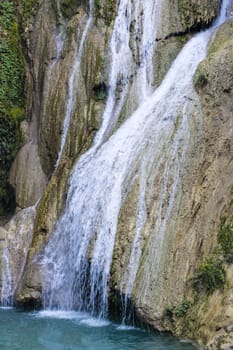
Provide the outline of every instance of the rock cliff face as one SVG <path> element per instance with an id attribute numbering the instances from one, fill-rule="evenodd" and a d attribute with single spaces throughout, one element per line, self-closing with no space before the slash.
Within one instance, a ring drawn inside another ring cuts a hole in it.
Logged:
<path id="1" fill-rule="evenodd" d="M 209 46 L 207 58 L 199 66 L 195 76 L 195 84 L 200 97 L 204 115 L 204 143 L 205 147 L 203 161 L 201 165 L 201 171 L 202 181 L 196 189 L 196 198 L 198 198 L 199 206 L 196 220 L 203 223 L 200 228 L 202 242 L 200 251 L 205 255 L 212 253 L 217 246 L 218 236 L 221 229 L 221 222 L 220 218 L 223 217 L 230 223 L 233 217 L 232 196 L 233 185 L 231 176 L 233 163 L 232 153 L 233 149 L 232 140 L 233 135 L 232 122 L 232 114 L 233 63 L 232 56 L 233 43 L 232 36 L 233 24 L 232 21 L 221 27 L 213 37 Z M 208 298 L 201 296 L 194 308 L 187 317 L 190 322 L 195 312 L 197 316 L 194 329 L 198 329 L 199 336 L 206 345 L 208 349 L 223 349 L 230 348 L 233 342 L 231 326 L 232 322 L 232 266 L 229 262 L 225 263 L 226 277 L 226 281 L 222 291 L 217 291 Z M 226 246 L 230 246 L 230 241 L 228 241 Z"/>
<path id="2" fill-rule="evenodd" d="M 225 261 L 221 251 L 218 257 L 223 263 L 226 274 L 226 281 L 223 287 L 209 294 L 202 290 L 197 292 L 193 288 L 191 280 L 205 257 L 213 255 L 219 246 L 218 237 L 222 218 L 226 217 L 230 224 L 233 217 L 232 199 L 233 193 L 233 106 L 232 102 L 233 72 L 233 26 L 231 20 L 216 31 L 210 42 L 207 57 L 199 66 L 194 78 L 194 82 L 197 93 L 190 97 L 189 112 L 192 116 L 190 124 L 192 138 L 187 150 L 182 178 L 182 185 L 177 195 L 178 199 L 164 233 L 165 237 L 160 253 L 159 267 L 153 257 L 157 249 L 157 239 L 152 235 L 158 208 L 155 203 L 158 196 L 157 189 L 162 180 L 158 175 L 163 172 L 164 163 L 155 180 L 150 173 L 146 195 L 147 221 L 143 230 L 143 254 L 131 300 L 139 317 L 157 329 L 169 330 L 181 337 L 188 337 L 197 341 L 208 349 L 227 349 L 233 341 L 232 324 L 233 320 L 232 301 L 232 264 Z M 70 125 L 60 162 L 56 165 L 59 154 L 69 91 L 70 77 L 90 14 L 88 1 L 71 2 L 36 0 L 30 16 L 21 18 L 23 48 L 26 61 L 27 91 L 27 108 L 30 112 L 30 121 L 21 123 L 23 146 L 16 157 L 11 169 L 10 180 L 15 189 L 17 206 L 21 209 L 32 206 L 40 199 L 36 208 L 30 210 L 23 229 L 24 209 L 0 231 L 0 253 L 3 254 L 4 240 L 13 241 L 19 229 L 25 230 L 22 239 L 26 246 L 30 245 L 25 268 L 25 256 L 20 257 L 23 248 L 19 248 L 12 270 L 18 285 L 15 299 L 19 306 L 41 306 L 41 275 L 39 262 L 35 263 L 33 258 L 42 252 L 64 207 L 69 176 L 74 164 L 82 153 L 88 149 L 99 126 L 106 99 L 107 78 L 110 64 L 109 43 L 118 3 L 108 0 L 95 2 L 95 14 L 82 50 L 78 80 L 74 86 L 75 102 Z M 162 20 L 158 30 L 156 51 L 154 57 L 154 87 L 159 85 L 179 51 L 195 31 L 209 26 L 219 11 L 220 1 L 178 0 L 171 1 L 165 0 L 162 9 Z M 129 260 L 136 220 L 137 203 L 139 184 L 135 181 L 120 213 L 111 274 L 111 295 L 125 292 L 122 282 L 124 273 Z M 133 85 L 125 102 L 119 125 L 137 106 Z M 24 271 L 19 284 L 17 278 L 23 273 L 15 267 L 20 258 Z M 147 282 L 147 294 L 142 299 L 141 292 Z M 151 276 L 145 282 L 144 275 Z M 167 206 L 170 200 L 167 191 Z M 28 232 L 29 225 L 31 229 L 32 237 Z M 22 7 L 17 10 L 22 14 Z"/>

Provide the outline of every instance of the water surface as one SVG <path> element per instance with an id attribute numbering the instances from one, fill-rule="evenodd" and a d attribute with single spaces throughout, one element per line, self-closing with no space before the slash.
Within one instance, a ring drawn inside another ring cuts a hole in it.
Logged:
<path id="1" fill-rule="evenodd" d="M 151 332 L 128 327 L 124 327 L 105 321 L 101 321 L 83 313 L 69 312 L 53 312 L 25 313 L 19 312 L 13 309 L 0 309 L 0 349 L 3 350 L 194 350 L 196 348 L 190 344 L 180 342 L 171 336 L 155 334 Z"/>

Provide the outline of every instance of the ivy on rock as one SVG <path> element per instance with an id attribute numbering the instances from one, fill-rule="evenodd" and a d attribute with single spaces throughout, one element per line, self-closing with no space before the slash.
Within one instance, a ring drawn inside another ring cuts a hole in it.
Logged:
<path id="1" fill-rule="evenodd" d="M 10 167 L 19 146 L 19 123 L 25 116 L 24 105 L 25 107 L 25 93 L 24 89 L 25 75 L 25 68 L 23 55 L 20 46 L 20 37 L 15 9 L 15 1 L 10 0 L 0 2 L 0 216 L 14 209 L 14 197 L 13 190 L 8 181 Z"/>

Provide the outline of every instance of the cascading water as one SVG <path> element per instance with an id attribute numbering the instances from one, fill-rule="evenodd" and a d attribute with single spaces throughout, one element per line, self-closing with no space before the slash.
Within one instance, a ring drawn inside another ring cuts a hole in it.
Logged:
<path id="1" fill-rule="evenodd" d="M 105 110 L 103 115 L 101 128 L 97 134 L 94 143 L 94 150 L 110 135 L 120 115 L 129 91 L 130 84 L 135 85 L 136 93 L 136 99 L 138 104 L 144 100 L 151 90 L 153 65 L 152 61 L 156 40 L 156 35 L 160 20 L 160 15 L 162 0 L 150 1 L 137 0 L 133 2 L 126 0 L 121 0 L 119 4 L 118 13 L 116 17 L 110 44 L 110 50 L 112 59 L 109 80 L 109 88 L 108 97 Z M 131 26 L 133 22 L 133 31 Z"/>
<path id="2" fill-rule="evenodd" d="M 141 257 L 141 237 L 147 217 L 145 199 L 147 183 L 159 176 L 156 204 L 156 215 L 153 233 L 156 243 L 156 248 L 153 252 L 155 266 L 159 266 L 165 230 L 173 209 L 178 202 L 182 170 L 190 136 L 189 127 L 189 116 L 197 103 L 197 97 L 192 86 L 192 78 L 199 62 L 205 57 L 208 41 L 214 28 L 199 34 L 189 41 L 178 56 L 161 85 L 152 95 L 148 97 L 124 124 L 106 141 L 106 137 L 115 123 L 116 114 L 114 110 L 119 110 L 126 93 L 124 88 L 116 109 L 116 85 L 120 74 L 127 73 L 127 65 L 131 54 L 129 48 L 122 43 L 123 35 L 119 29 L 126 30 L 126 39 L 129 34 L 129 19 L 132 9 L 129 1 L 122 0 L 119 5 L 119 9 L 112 36 L 111 47 L 113 58 L 110 76 L 110 90 L 102 125 L 92 148 L 80 158 L 71 175 L 65 210 L 56 227 L 45 250 L 42 262 L 44 272 L 43 291 L 45 308 L 77 309 L 85 310 L 103 317 L 107 316 L 109 279 L 119 214 L 129 192 L 136 180 L 139 184 L 136 227 L 129 264 L 122 279 L 122 289 L 128 298 L 132 293 Z M 224 0 L 220 17 L 215 26 L 220 24 L 225 18 L 224 12 L 231 1 Z M 119 52 L 124 53 L 121 70 L 117 70 L 114 64 Z M 144 288 L 141 296 L 142 300 L 146 294 L 149 272 L 144 278 Z M 135 8 L 143 3 L 135 0 Z M 141 76 L 147 76 L 149 66 Z M 155 1 L 146 1 L 150 6 Z M 121 28 L 118 23 L 125 23 Z"/>
<path id="3" fill-rule="evenodd" d="M 147 259 L 148 263 L 143 264 L 147 267 L 142 274 L 141 282 L 137 298 L 141 304 L 146 304 L 147 292 L 149 288 L 150 281 L 148 277 L 155 273 L 158 277 L 159 269 L 159 265 L 163 248 L 165 233 L 169 218 L 175 219 L 175 213 L 172 213 L 173 207 L 179 205 L 179 191 L 181 184 L 182 167 L 184 163 L 186 152 L 188 148 L 190 136 L 189 123 L 189 117 L 195 114 L 195 109 L 199 107 L 198 98 L 194 90 L 192 82 L 192 78 L 198 64 L 206 56 L 206 48 L 210 37 L 213 31 L 226 20 L 229 15 L 231 1 L 225 0 L 222 4 L 220 15 L 209 30 L 199 34 L 191 40 L 183 49 L 177 58 L 163 82 L 161 87 L 171 84 L 174 94 L 171 99 L 175 97 L 174 102 L 180 103 L 175 91 L 183 94 L 183 101 L 180 106 L 179 116 L 181 116 L 180 124 L 172 143 L 167 139 L 166 151 L 160 153 L 156 150 L 156 157 L 160 156 L 159 161 L 150 165 L 150 159 L 145 158 L 146 168 L 142 166 L 140 175 L 140 187 L 137 205 L 137 216 L 135 234 L 128 266 L 125 270 L 121 283 L 121 291 L 125 294 L 122 302 L 123 316 L 123 323 L 132 317 L 132 310 L 128 302 L 131 298 L 137 273 L 139 268 L 142 251 L 143 241 L 143 237 L 141 233 L 146 222 L 146 203 L 145 199 L 146 185 L 148 186 L 150 174 L 153 172 L 153 179 L 155 179 L 159 172 L 159 166 L 164 163 L 165 167 L 163 174 L 163 181 L 159 190 L 159 194 L 156 224 L 154 232 L 154 241 L 156 242 L 152 249 L 148 249 L 149 253 Z M 170 111 L 168 105 L 167 112 L 173 114 L 178 114 L 175 106 Z M 186 83 L 186 89 L 181 89 L 180 83 Z M 184 71 L 184 75 L 177 74 L 179 69 Z M 166 197 L 170 199 L 166 208 Z M 197 115 L 202 116 L 201 110 Z M 152 153 L 148 156 L 153 158 Z M 169 100 L 167 95 L 165 101 Z M 150 267 L 153 266 L 153 273 Z M 181 77 L 182 82 L 178 82 Z M 173 121 L 177 123 L 178 119 Z M 199 124 L 202 125 L 202 119 Z M 181 64 L 185 64 L 184 68 Z"/>
<path id="4" fill-rule="evenodd" d="M 81 61 L 85 42 L 88 32 L 91 26 L 93 20 L 94 10 L 94 0 L 89 0 L 89 17 L 87 21 L 86 25 L 82 34 L 81 40 L 76 53 L 74 63 L 72 68 L 68 86 L 68 95 L 67 99 L 66 112 L 64 120 L 63 130 L 61 140 L 60 149 L 56 163 L 55 168 L 56 169 L 60 162 L 62 156 L 66 141 L 69 128 L 74 107 L 76 101 L 75 94 L 78 88 L 78 85 L 80 70 Z"/>
<path id="5" fill-rule="evenodd" d="M 155 18 L 156 10 L 160 9 L 160 1 L 158 9 L 153 7 L 153 1 L 148 1 L 146 4 L 140 0 L 136 2 L 135 7 L 128 0 L 121 0 L 119 5 L 118 14 L 116 18 L 110 45 L 112 58 L 109 82 L 109 93 L 103 118 L 103 122 L 101 128 L 96 137 L 92 149 L 81 158 L 75 173 L 79 173 L 79 177 L 89 162 L 91 158 L 94 160 L 97 150 L 103 141 L 108 137 L 116 122 L 121 112 L 129 87 L 129 76 L 134 73 L 129 71 L 131 65 L 135 71 L 133 52 L 130 48 L 130 25 L 132 21 L 142 20 L 143 26 L 141 22 L 135 25 L 134 35 L 139 35 L 138 30 L 149 35 L 142 40 L 139 52 L 141 65 L 136 76 L 138 87 L 144 88 L 150 85 L 146 72 L 148 69 L 152 55 L 150 51 L 156 38 L 156 23 Z M 104 208 L 104 204 L 98 198 L 97 194 L 96 205 L 92 204 L 93 210 L 93 219 L 90 218 L 86 223 L 82 221 L 82 217 L 78 214 L 79 219 L 80 233 L 78 236 L 78 241 L 73 241 L 76 235 L 71 233 L 71 245 L 76 245 L 77 257 L 74 251 L 74 258 L 76 267 L 69 279 L 70 290 L 66 296 L 61 298 L 66 302 L 61 305 L 60 301 L 57 302 L 53 292 L 59 289 L 60 278 L 54 278 L 52 281 L 53 286 L 51 289 L 49 305 L 58 304 L 64 308 L 72 308 L 76 306 L 81 309 L 86 308 L 93 313 L 98 313 L 102 316 L 106 315 L 107 310 L 108 278 L 110 267 L 116 229 L 113 224 L 118 221 L 113 210 L 112 216 L 113 227 L 108 229 L 111 240 L 109 249 L 102 247 L 99 239 L 94 248 L 93 252 L 97 259 L 96 263 L 94 256 L 90 265 L 88 255 L 92 249 L 95 226 L 99 226 L 100 232 L 101 230 L 101 222 L 93 222 L 95 213 Z M 106 251 L 105 261 L 96 268 L 99 263 L 99 249 Z M 85 281 L 90 273 L 93 282 L 88 293 L 86 293 L 86 285 Z M 52 266 L 57 270 L 50 273 L 56 274 L 61 277 L 60 272 L 62 268 L 58 262 Z M 45 259 L 46 263 L 54 259 L 56 255 L 50 256 L 50 252 L 49 244 Z M 85 206 L 92 195 L 93 189 L 89 188 L 89 194 L 85 195 Z M 119 100 L 117 97 L 117 89 L 120 82 L 123 87 Z M 100 233 L 96 228 L 96 235 L 99 237 L 105 234 L 105 227 Z M 116 194 L 113 198 L 113 205 L 118 196 L 119 184 L 116 188 Z M 138 14 L 139 11 L 144 14 L 143 20 Z M 74 75 L 78 72 L 73 69 L 73 77 L 70 81 L 74 80 Z M 148 20 L 152 28 L 148 32 Z M 118 207 L 116 213 L 118 216 L 120 201 L 120 197 Z M 73 185 L 70 186 L 71 192 L 74 193 Z M 99 299 L 99 306 L 96 305 L 96 298 Z M 80 211 L 83 212 L 83 205 L 80 205 Z M 72 229 L 76 230 L 77 221 Z M 80 239 L 83 234 L 86 238 L 84 240 Z M 57 228 L 64 224 L 58 223 Z M 54 237 L 61 235 L 58 232 Z M 76 183 L 77 179 L 70 182 Z M 72 86 L 70 85 L 70 90 L 72 93 Z M 73 194 L 69 194 L 70 199 Z M 109 217 L 105 219 L 109 222 Z M 68 278 L 68 273 L 64 273 Z M 120 59 L 121 65 L 118 64 Z"/>
<path id="6" fill-rule="evenodd" d="M 134 21 L 135 25 L 133 38 L 133 42 L 136 55 L 137 72 L 136 85 L 136 91 L 139 102 L 143 101 L 146 97 L 152 93 L 153 85 L 153 58 L 155 49 L 157 32 L 159 27 L 159 23 L 161 19 L 161 14 L 162 4 L 160 0 L 157 0 L 153 2 L 149 2 L 145 5 L 145 1 L 139 1 L 135 3 L 135 10 Z M 137 40 L 142 40 L 138 49 L 137 45 Z"/>
<path id="7" fill-rule="evenodd" d="M 61 1 L 57 0 L 56 3 L 57 10 L 60 27 L 55 27 L 54 31 L 55 33 L 55 54 L 47 68 L 46 75 L 47 88 L 45 85 L 44 88 L 44 95 L 46 99 L 48 89 L 50 89 L 51 88 L 50 83 L 51 77 L 54 69 L 61 58 L 62 52 L 64 46 L 65 32 L 65 23 L 62 14 L 60 6 L 60 2 Z"/>

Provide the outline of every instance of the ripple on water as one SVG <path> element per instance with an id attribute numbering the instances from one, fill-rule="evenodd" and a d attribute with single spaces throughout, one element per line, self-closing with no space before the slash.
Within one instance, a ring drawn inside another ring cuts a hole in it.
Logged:
<path id="1" fill-rule="evenodd" d="M 15 310 L 6 310 L 0 309 L 0 350 L 143 350 L 193 350 L 196 348 L 190 344 L 181 343 L 176 339 L 170 336 L 157 334 L 144 330 L 143 331 L 133 327 L 118 325 L 102 319 L 95 318 L 85 313 L 65 311 L 50 311 L 48 310 L 35 313 L 29 313 L 19 312 Z"/>

